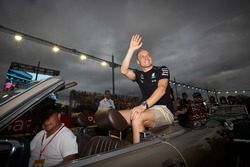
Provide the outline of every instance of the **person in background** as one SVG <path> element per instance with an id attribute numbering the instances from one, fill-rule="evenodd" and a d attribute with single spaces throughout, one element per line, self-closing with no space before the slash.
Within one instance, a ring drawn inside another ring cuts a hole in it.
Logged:
<path id="1" fill-rule="evenodd" d="M 140 143 L 140 132 L 144 132 L 146 127 L 148 128 L 152 128 L 170 124 L 173 122 L 174 118 L 172 112 L 168 108 L 168 106 L 171 106 L 170 91 L 169 81 L 170 77 L 169 69 L 165 66 L 158 67 L 153 65 L 152 57 L 147 49 L 141 48 L 143 44 L 141 35 L 136 34 L 132 36 L 130 44 L 126 55 L 122 63 L 120 71 L 126 77 L 130 80 L 134 81 L 139 85 L 142 95 L 142 100 L 143 102 L 139 105 L 134 107 L 130 110 L 123 110 L 119 111 L 122 115 L 132 127 L 133 131 L 133 143 Z M 137 64 L 140 66 L 141 70 L 135 70 L 129 69 L 130 62 L 133 56 L 137 50 Z"/>
<path id="2" fill-rule="evenodd" d="M 104 98 L 99 102 L 98 110 L 105 109 L 115 109 L 114 101 L 111 99 L 111 94 L 110 90 L 105 90 L 104 94 Z"/>
<path id="3" fill-rule="evenodd" d="M 179 102 L 179 104 L 176 108 L 176 112 L 174 114 L 178 117 L 178 121 L 180 125 L 185 127 L 187 125 L 188 121 L 188 96 L 186 92 L 183 92 L 182 95 L 182 99 L 181 99 L 177 102 Z"/>
<path id="4" fill-rule="evenodd" d="M 61 121 L 61 113 L 54 107 L 45 107 L 41 113 L 39 118 L 41 121 L 43 130 L 37 133 L 35 137 L 32 140 L 30 144 L 30 154 L 31 152 L 29 163 L 29 167 L 43 166 L 46 167 L 57 165 L 57 164 L 75 159 L 76 155 L 78 152 L 78 146 L 76 141 L 76 137 L 71 130 L 66 127 Z"/>
<path id="5" fill-rule="evenodd" d="M 6 92 L 11 91 L 15 89 L 15 84 L 14 84 L 11 82 L 6 82 L 4 85 L 3 92 Z"/>
<path id="6" fill-rule="evenodd" d="M 200 92 L 194 92 L 193 95 L 193 102 L 192 109 L 189 113 L 188 111 L 188 116 L 189 120 L 194 121 L 202 120 L 206 120 L 208 117 L 208 111 L 209 111 L 207 106 L 204 103 L 203 98 Z"/>

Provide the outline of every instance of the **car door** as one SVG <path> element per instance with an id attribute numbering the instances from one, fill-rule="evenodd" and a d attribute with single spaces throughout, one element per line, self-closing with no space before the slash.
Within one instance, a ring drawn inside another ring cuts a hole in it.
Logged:
<path id="1" fill-rule="evenodd" d="M 22 137 L 13 135 L 9 135 L 4 132 L 12 122 L 19 118 L 23 115 L 31 108 L 40 102 L 47 97 L 52 93 L 57 90 L 64 88 L 64 81 L 59 78 L 52 77 L 45 80 L 27 85 L 8 94 L 1 94 L 0 109 L 0 123 L 1 121 L 0 128 L 0 160 L 1 166 L 6 167 L 17 167 L 15 166 L 23 167 L 27 167 L 28 163 L 30 150 L 29 141 L 27 138 Z"/>
<path id="2" fill-rule="evenodd" d="M 130 145 L 122 149 L 117 150 L 106 153 L 102 153 L 88 157 L 82 158 L 68 163 L 57 165 L 63 167 L 81 167 L 85 166 L 92 167 L 105 167 L 109 166 L 116 167 L 126 167 L 130 166 L 139 167 L 153 167 L 151 166 L 158 167 L 185 167 L 184 161 L 178 152 L 170 145 L 165 143 L 159 138 L 155 138 L 150 141 L 148 141 L 133 145 Z"/>

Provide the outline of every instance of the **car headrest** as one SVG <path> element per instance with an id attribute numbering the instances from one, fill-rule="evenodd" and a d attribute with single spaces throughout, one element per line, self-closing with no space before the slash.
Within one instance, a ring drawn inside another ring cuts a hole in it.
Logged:
<path id="1" fill-rule="evenodd" d="M 72 118 L 71 116 L 73 126 L 78 127 L 87 127 L 88 125 L 87 124 L 87 120 L 85 119 L 87 119 L 85 115 L 84 114 L 80 112 L 81 113 L 72 113 Z"/>
<path id="2" fill-rule="evenodd" d="M 123 117 L 117 110 L 113 109 L 105 109 L 103 110 L 98 110 L 95 114 L 96 123 L 99 128 L 106 130 L 117 130 L 121 131 L 125 130 L 128 126 L 128 124 L 126 120 Z"/>

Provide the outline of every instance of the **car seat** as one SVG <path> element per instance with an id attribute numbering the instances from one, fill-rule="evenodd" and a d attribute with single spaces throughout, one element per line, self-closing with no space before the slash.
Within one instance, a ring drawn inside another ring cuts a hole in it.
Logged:
<path id="1" fill-rule="evenodd" d="M 126 121 L 120 113 L 116 110 L 110 109 L 111 110 L 107 110 L 97 111 L 95 115 L 96 122 L 98 127 L 102 129 L 110 131 L 109 132 L 109 136 L 95 136 L 90 139 L 87 143 L 79 152 L 79 157 L 82 157 L 105 152 L 108 152 L 112 150 L 121 148 L 131 144 L 130 142 L 126 141 L 121 138 L 122 135 L 116 136 L 112 135 L 112 131 L 116 131 L 120 132 L 119 134 L 128 127 L 128 125 Z"/>

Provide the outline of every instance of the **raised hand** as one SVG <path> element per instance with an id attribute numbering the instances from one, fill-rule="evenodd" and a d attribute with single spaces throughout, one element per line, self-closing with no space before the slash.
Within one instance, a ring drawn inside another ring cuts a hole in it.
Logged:
<path id="1" fill-rule="evenodd" d="M 131 40 L 130 44 L 129 49 L 132 49 L 134 51 L 138 49 L 143 45 L 142 41 L 142 37 L 138 34 L 134 34 L 131 39 Z"/>

